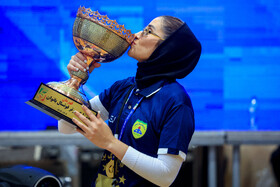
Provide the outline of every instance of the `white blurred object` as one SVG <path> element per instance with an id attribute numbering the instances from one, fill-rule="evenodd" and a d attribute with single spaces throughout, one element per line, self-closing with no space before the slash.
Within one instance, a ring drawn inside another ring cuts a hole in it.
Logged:
<path id="1" fill-rule="evenodd" d="M 251 101 L 250 102 L 249 110 L 250 118 L 250 129 L 253 130 L 257 130 L 256 116 L 257 108 L 257 99 L 256 97 L 252 97 Z"/>
<path id="2" fill-rule="evenodd" d="M 257 172 L 257 176 L 256 187 L 277 187 L 277 184 L 272 172 L 270 168 L 265 168 Z"/>

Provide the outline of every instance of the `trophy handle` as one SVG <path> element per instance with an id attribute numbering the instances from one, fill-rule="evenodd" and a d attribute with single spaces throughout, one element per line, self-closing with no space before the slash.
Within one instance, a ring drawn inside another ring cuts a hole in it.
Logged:
<path id="1" fill-rule="evenodd" d="M 87 60 L 87 64 L 89 68 L 90 69 L 92 65 L 96 62 L 96 60 L 90 56 L 86 55 Z M 88 71 L 88 74 L 92 73 Z"/>

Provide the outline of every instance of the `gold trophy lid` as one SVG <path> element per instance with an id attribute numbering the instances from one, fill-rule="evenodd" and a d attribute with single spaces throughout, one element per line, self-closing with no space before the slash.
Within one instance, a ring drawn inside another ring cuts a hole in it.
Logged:
<path id="1" fill-rule="evenodd" d="M 101 25 L 110 30 L 118 35 L 123 38 L 130 44 L 132 43 L 135 37 L 135 35 L 130 32 L 132 31 L 125 29 L 124 25 L 120 25 L 115 21 L 117 20 L 110 20 L 107 15 L 102 15 L 97 11 L 93 11 L 89 8 L 86 8 L 83 6 L 78 9 L 77 14 L 76 16 L 79 17 L 86 19 L 87 19 Z"/>

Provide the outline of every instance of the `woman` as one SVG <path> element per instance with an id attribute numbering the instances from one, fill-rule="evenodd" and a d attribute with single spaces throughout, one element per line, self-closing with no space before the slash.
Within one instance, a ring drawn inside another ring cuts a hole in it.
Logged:
<path id="1" fill-rule="evenodd" d="M 92 108 L 100 113 L 96 116 L 92 115 L 84 105 L 83 110 L 89 115 L 90 119 L 86 118 L 79 113 L 75 112 L 76 117 L 82 120 L 87 126 L 84 125 L 74 118 L 73 122 L 83 130 L 75 129 L 98 147 L 105 149 L 103 157 L 93 186 L 109 186 L 113 185 L 126 186 L 169 186 L 174 181 L 187 154 L 188 146 L 194 131 L 194 114 L 190 98 L 184 89 L 176 80 L 186 76 L 195 68 L 201 53 L 201 45 L 187 25 L 177 18 L 169 16 L 160 16 L 151 21 L 143 31 L 136 33 L 136 37 L 127 55 L 139 61 L 136 76 L 118 81 L 99 95 L 90 100 Z M 87 68 L 84 62 L 85 58 L 80 52 L 71 58 L 68 68 L 69 71 L 83 70 Z M 73 126 L 60 119 L 59 124 L 59 131 L 63 133 L 72 133 Z M 90 71 L 101 65 L 96 63 Z M 108 119 L 108 125 L 103 121 Z"/>

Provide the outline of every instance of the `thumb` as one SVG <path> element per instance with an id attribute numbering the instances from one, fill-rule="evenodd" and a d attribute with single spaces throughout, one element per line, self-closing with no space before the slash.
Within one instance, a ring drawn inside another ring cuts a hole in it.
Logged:
<path id="1" fill-rule="evenodd" d="M 101 115 L 99 110 L 97 113 L 97 118 L 100 119 L 101 119 Z"/>
<path id="2" fill-rule="evenodd" d="M 91 73 L 95 68 L 99 68 L 101 65 L 101 64 L 97 62 L 93 62 L 89 69 L 89 73 Z"/>

